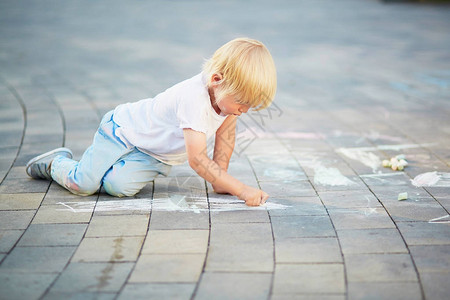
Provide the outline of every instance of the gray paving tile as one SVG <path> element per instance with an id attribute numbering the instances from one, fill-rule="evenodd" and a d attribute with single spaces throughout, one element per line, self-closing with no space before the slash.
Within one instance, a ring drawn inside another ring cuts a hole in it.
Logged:
<path id="1" fill-rule="evenodd" d="M 236 272 L 273 272 L 273 245 L 272 234 L 270 224 L 266 223 L 236 223 L 224 224 L 212 224 L 206 268 L 207 271 Z"/>
<path id="2" fill-rule="evenodd" d="M 136 261 L 140 252 L 143 241 L 143 237 L 99 237 L 95 238 L 84 238 L 78 247 L 71 261 L 74 262 L 132 262 Z"/>
<path id="3" fill-rule="evenodd" d="M 14 246 L 22 235 L 24 231 L 25 230 L 0 230 L 0 253 L 8 253 Z"/>
<path id="4" fill-rule="evenodd" d="M 166 230 L 189 229 L 209 229 L 209 212 L 201 212 L 197 213 L 193 212 L 167 211 L 153 211 L 151 217 L 150 224 L 150 228 L 154 230 L 161 230 L 168 229 Z"/>
<path id="5" fill-rule="evenodd" d="M 421 273 L 420 276 L 426 299 L 445 299 L 448 297 L 450 290 L 449 286 L 450 280 L 450 272 L 445 272 L 441 273 L 441 272 L 436 273 L 432 272 L 427 272 L 425 273 Z"/>
<path id="6" fill-rule="evenodd" d="M 94 216 L 90 222 L 88 229 L 86 233 L 86 237 L 109 237 L 132 236 L 143 236 L 146 234 L 148 226 L 149 215 L 136 215 L 132 216 L 124 215 L 119 216 Z"/>
<path id="7" fill-rule="evenodd" d="M 375 300 L 382 299 L 392 299 L 407 300 L 411 299 L 417 300 L 422 299 L 420 287 L 418 282 L 351 282 L 348 285 L 348 299 L 350 300 L 371 299 Z"/>
<path id="8" fill-rule="evenodd" d="M 0 187 L 0 193 L 3 194 L 26 193 L 45 193 L 47 190 L 50 182 L 45 180 L 35 180 L 28 178 L 25 179 L 17 178 L 12 179 L 6 178 Z"/>
<path id="9" fill-rule="evenodd" d="M 262 273 L 217 273 L 205 272 L 202 276 L 195 298 L 199 300 L 202 299 L 206 300 L 211 299 L 267 299 L 269 295 L 272 275 L 270 273 L 266 274 Z"/>
<path id="10" fill-rule="evenodd" d="M 46 290 L 56 278 L 57 274 L 26 274 L 12 273 L 8 271 L 0 270 L 0 281 L 1 299 L 39 299 L 43 295 Z"/>
<path id="11" fill-rule="evenodd" d="M 256 176 L 259 181 L 294 181 L 307 180 L 306 175 L 298 163 L 294 158 L 290 157 L 275 157 L 271 155 L 248 155 L 249 160 L 251 163 L 255 172 Z"/>
<path id="12" fill-rule="evenodd" d="M 46 205 L 40 207 L 33 220 L 32 224 L 50 224 L 87 223 L 90 221 L 93 207 L 84 211 L 75 211 L 62 205 Z"/>
<path id="13" fill-rule="evenodd" d="M 175 254 L 179 253 L 190 254 L 206 254 L 208 246 L 209 234 L 209 230 L 149 230 L 144 244 L 142 250 L 142 254 Z"/>
<path id="14" fill-rule="evenodd" d="M 397 225 L 406 242 L 409 246 L 414 245 L 439 245 L 444 244 L 446 245 L 450 244 L 450 224 L 444 224 L 424 222 L 398 222 Z"/>
<path id="15" fill-rule="evenodd" d="M 210 214 L 211 219 L 211 223 L 266 223 L 270 222 L 268 213 L 264 210 L 238 210 L 224 211 L 220 211 L 220 205 L 211 205 L 212 210 Z M 217 207 L 218 211 L 214 211 L 215 207 Z"/>
<path id="16" fill-rule="evenodd" d="M 78 246 L 81 241 L 84 234 L 86 230 L 87 226 L 86 224 L 31 224 L 25 232 L 17 246 Z"/>
<path id="17" fill-rule="evenodd" d="M 330 293 L 341 294 L 345 292 L 344 270 L 342 264 L 277 264 L 275 270 L 273 292 L 275 295 L 290 294 L 317 294 Z"/>
<path id="18" fill-rule="evenodd" d="M 60 299 L 73 300 L 111 300 L 115 299 L 116 295 L 115 293 L 111 293 L 89 292 L 74 292 L 70 293 L 58 292 L 50 292 L 45 295 L 44 299 L 48 300 L 52 299 L 56 300 Z"/>
<path id="19" fill-rule="evenodd" d="M 191 295 L 193 294 L 195 287 L 195 283 L 127 283 L 118 298 L 119 300 L 138 299 L 165 299 L 184 300 L 191 299 Z"/>
<path id="20" fill-rule="evenodd" d="M 283 238 L 308 237 L 335 237 L 336 235 L 329 217 L 327 216 L 275 216 L 271 218 L 275 239 Z"/>
<path id="21" fill-rule="evenodd" d="M 21 229 L 25 229 L 27 228 L 35 213 L 34 209 L 33 211 L 28 210 L 26 211 L 0 211 L 0 230 Z"/>
<path id="22" fill-rule="evenodd" d="M 57 273 L 62 271 L 75 251 L 75 247 L 15 247 L 2 263 L 0 267 L 0 271 L 6 271 L 18 273 Z"/>
<path id="23" fill-rule="evenodd" d="M 382 228 L 384 229 L 362 229 L 338 230 L 337 234 L 344 254 L 382 253 L 408 253 L 408 250 L 400 234 L 397 229 Z"/>
<path id="24" fill-rule="evenodd" d="M 300 300 L 342 300 L 346 299 L 346 295 L 344 294 L 325 294 L 322 293 L 320 294 L 276 294 L 271 296 L 271 300 L 293 300 L 291 299 Z"/>
<path id="25" fill-rule="evenodd" d="M 359 229 L 382 228 L 395 228 L 394 224 L 384 209 L 385 208 L 374 207 L 368 207 L 364 208 L 355 208 L 333 209 L 328 210 L 334 225 L 337 230 L 348 229 Z"/>
<path id="26" fill-rule="evenodd" d="M 430 272 L 448 272 L 450 265 L 450 245 L 426 245 L 421 246 L 410 246 L 409 248 L 412 256 L 419 272 L 419 273 Z"/>
<path id="27" fill-rule="evenodd" d="M 372 193 L 368 190 L 352 190 L 350 191 L 327 191 L 329 192 L 320 191 L 319 194 L 320 198 L 328 209 L 343 208 L 372 208 L 381 207 L 381 204 Z"/>
<path id="28" fill-rule="evenodd" d="M 141 255 L 132 274 L 128 282 L 133 283 L 193 283 L 197 282 L 201 274 L 205 258 L 205 254 L 154 254 L 150 255 Z"/>
<path id="29" fill-rule="evenodd" d="M 285 239 L 275 239 L 275 251 L 276 257 L 275 259 L 277 263 L 342 263 L 343 261 L 337 238 L 287 238 Z"/>
<path id="30" fill-rule="evenodd" d="M 283 205 L 288 206 L 288 208 L 281 210 L 269 210 L 270 216 L 285 216 L 289 215 L 306 216 L 327 215 L 326 209 L 320 200 L 320 198 L 316 196 L 317 197 L 308 197 L 286 198 L 274 198 L 268 201 L 272 201 L 275 203 Z"/>
<path id="31" fill-rule="evenodd" d="M 411 258 L 408 254 L 345 254 L 345 259 L 348 282 L 394 282 L 417 281 L 417 275 L 415 272 Z"/>
<path id="32" fill-rule="evenodd" d="M 22 194 L 0 194 L 0 210 L 24 210 L 37 209 L 41 203 L 41 202 L 44 197 L 45 193 L 24 193 Z"/>
<path id="33" fill-rule="evenodd" d="M 70 263 L 52 287 L 49 293 L 74 293 L 97 292 L 113 292 L 117 293 L 125 282 L 134 264 L 132 263 Z"/>
<path id="34" fill-rule="evenodd" d="M 387 210 L 395 222 L 423 221 L 427 221 L 443 216 L 448 215 L 444 208 L 436 201 L 432 199 L 427 199 L 425 200 L 408 200 L 393 202 L 388 202 L 384 204 Z"/>
<path id="35" fill-rule="evenodd" d="M 316 193 L 312 186 L 310 182 L 306 180 L 300 181 L 288 181 L 266 181 L 260 182 L 261 189 L 267 193 L 272 197 L 276 197 L 278 198 L 285 197 L 297 197 L 316 196 Z"/>

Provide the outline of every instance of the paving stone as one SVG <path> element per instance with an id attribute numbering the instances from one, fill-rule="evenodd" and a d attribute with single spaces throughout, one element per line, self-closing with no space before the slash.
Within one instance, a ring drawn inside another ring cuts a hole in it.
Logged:
<path id="1" fill-rule="evenodd" d="M 396 222 L 420 221 L 428 221 L 433 219 L 439 217 L 447 215 L 447 213 L 437 201 L 431 199 L 428 201 L 419 200 L 413 201 L 408 200 L 393 202 L 395 203 L 388 202 L 384 204 L 387 210 L 391 216 Z"/>
<path id="2" fill-rule="evenodd" d="M 193 293 L 196 285 L 192 283 L 127 283 L 118 298 L 119 300 L 138 299 L 167 299 L 180 300 L 191 299 L 191 296 Z"/>
<path id="3" fill-rule="evenodd" d="M 132 262 L 136 261 L 140 252 L 143 241 L 143 237 L 103 237 L 99 238 L 84 238 L 79 246 L 72 259 L 72 262 L 126 262 L 130 261 Z"/>
<path id="4" fill-rule="evenodd" d="M 330 220 L 329 216 L 275 216 L 271 218 L 274 235 L 276 240 L 280 238 L 310 237 L 335 237 L 336 235 Z"/>
<path id="5" fill-rule="evenodd" d="M 40 299 L 47 289 L 55 279 L 57 276 L 57 274 L 33 274 L 13 273 L 4 270 L 0 270 L 0 288 L 1 292 L 0 299 L 30 299 L 28 300 L 36 299 Z"/>
<path id="6" fill-rule="evenodd" d="M 142 254 L 175 254 L 179 253 L 190 254 L 206 254 L 208 246 L 209 234 L 209 230 L 149 230 L 142 250 Z"/>
<path id="7" fill-rule="evenodd" d="M 326 210 L 321 201 L 319 197 L 298 197 L 296 198 L 274 198 L 269 200 L 275 203 L 283 205 L 288 206 L 287 208 L 282 210 L 274 209 L 269 211 L 270 216 L 286 216 L 290 215 L 305 216 L 309 216 L 328 215 Z"/>
<path id="8" fill-rule="evenodd" d="M 275 239 L 275 246 L 276 262 L 279 263 L 342 263 L 342 257 L 338 241 L 336 238 L 288 238 L 284 239 Z"/>
<path id="9" fill-rule="evenodd" d="M 153 211 L 151 216 L 150 225 L 151 230 L 163 230 L 192 229 L 209 229 L 209 212 L 201 212 L 197 213 L 193 212 L 167 211 Z"/>
<path id="10" fill-rule="evenodd" d="M 97 292 L 113 292 L 117 293 L 125 282 L 134 265 L 133 263 L 70 263 L 52 287 L 49 293 L 74 293 Z"/>
<path id="11" fill-rule="evenodd" d="M 248 157 L 253 167 L 256 176 L 259 181 L 285 181 L 283 180 L 292 181 L 307 180 L 306 175 L 298 163 L 294 158 L 290 157 L 275 157 L 271 155 L 249 155 Z"/>
<path id="12" fill-rule="evenodd" d="M 381 207 L 381 204 L 372 193 L 368 190 L 353 190 L 349 191 L 327 191 L 329 192 L 320 191 L 319 194 L 320 198 L 323 202 L 327 209 L 344 208 L 372 208 Z"/>
<path id="13" fill-rule="evenodd" d="M 271 283 L 272 275 L 263 273 L 217 273 L 205 272 L 202 276 L 195 298 L 199 300 L 204 299 L 204 300 L 215 299 L 268 299 Z"/>
<path id="14" fill-rule="evenodd" d="M 420 276 L 426 299 L 444 299 L 448 298 L 450 287 L 449 289 L 450 277 L 450 272 L 426 272 L 420 274 Z"/>
<path id="15" fill-rule="evenodd" d="M 418 282 L 350 282 L 348 285 L 348 300 L 359 299 L 371 299 L 376 300 L 380 299 L 417 300 L 422 299 L 420 287 Z"/>
<path id="16" fill-rule="evenodd" d="M 417 281 L 417 275 L 415 272 L 411 258 L 408 254 L 345 254 L 345 260 L 347 272 L 347 277 L 349 282 L 380 282 Z"/>
<path id="17" fill-rule="evenodd" d="M 344 293 L 345 291 L 344 269 L 342 264 L 277 264 L 275 270 L 273 292 L 275 295 L 290 294 L 301 294 Z"/>
<path id="18" fill-rule="evenodd" d="M 23 194 L 0 194 L 0 210 L 19 210 L 23 209 L 24 210 L 37 209 L 41 203 L 41 202 L 44 197 L 45 193 L 25 193 Z"/>
<path id="19" fill-rule="evenodd" d="M 0 230 L 0 253 L 6 253 L 10 251 L 23 234 L 24 230 Z"/>
<path id="20" fill-rule="evenodd" d="M 12 179 L 6 178 L 0 186 L 0 194 L 29 193 L 45 193 L 47 190 L 50 182 L 45 180 L 35 180 L 28 178 L 24 179 L 20 178 L 16 178 Z"/>
<path id="21" fill-rule="evenodd" d="M 86 211 L 76 212 L 64 206 L 60 205 L 46 205 L 40 207 L 33 220 L 32 224 L 58 224 L 81 223 L 88 223 L 91 218 L 92 212 L 91 208 Z"/>
<path id="22" fill-rule="evenodd" d="M 19 229 L 25 229 L 27 228 L 35 213 L 34 209 L 33 211 L 0 211 L 0 230 Z"/>
<path id="23" fill-rule="evenodd" d="M 281 295 L 276 294 L 271 296 L 271 300 L 293 300 L 291 299 L 300 300 L 345 300 L 347 295 L 343 294 L 284 294 L 286 295 L 281 294 Z"/>
<path id="24" fill-rule="evenodd" d="M 443 244 L 447 245 L 450 244 L 450 225 L 445 223 L 443 224 L 438 223 L 420 222 L 398 222 L 397 225 L 400 231 L 406 242 L 409 246 L 414 245 L 439 245 Z"/>
<path id="25" fill-rule="evenodd" d="M 299 197 L 312 196 L 316 196 L 316 193 L 312 186 L 310 182 L 306 180 L 301 181 L 266 181 L 260 182 L 261 189 L 267 193 L 268 193 L 270 197 Z"/>
<path id="26" fill-rule="evenodd" d="M 272 234 L 270 224 L 266 223 L 236 223 L 224 224 L 220 223 L 218 224 L 213 224 L 211 228 L 211 234 L 209 244 L 209 248 L 206 266 L 206 271 L 237 272 L 273 272 L 273 245 Z"/>
<path id="27" fill-rule="evenodd" d="M 44 298 L 47 300 L 57 300 L 61 299 L 72 300 L 111 300 L 115 299 L 116 295 L 115 293 L 111 293 L 89 292 L 74 292 L 70 293 L 58 292 L 51 292 L 46 294 Z"/>
<path id="28" fill-rule="evenodd" d="M 17 246 L 77 246 L 79 245 L 86 230 L 87 226 L 86 224 L 31 224 L 25 232 Z"/>
<path id="29" fill-rule="evenodd" d="M 182 283 L 197 282 L 202 271 L 205 258 L 205 254 L 153 254 L 151 255 L 141 255 L 129 280 L 130 283 Z"/>
<path id="30" fill-rule="evenodd" d="M 89 225 L 88 229 L 86 233 L 86 237 L 110 237 L 133 236 L 143 236 L 146 234 L 148 226 L 149 215 L 135 215 L 131 217 L 126 215 L 121 216 L 97 216 L 93 217 Z"/>
<path id="31" fill-rule="evenodd" d="M 222 211 L 212 211 L 210 214 L 211 219 L 211 223 L 270 223 L 268 212 L 264 210 L 240 210 Z M 211 209 L 214 209 L 214 206 L 211 206 Z"/>
<path id="32" fill-rule="evenodd" d="M 366 208 L 355 208 L 333 209 L 329 209 L 328 211 L 335 227 L 337 230 L 348 229 L 359 229 L 382 228 L 395 228 L 394 224 L 384 209 L 385 208 L 376 208 L 368 207 Z"/>
<path id="33" fill-rule="evenodd" d="M 430 272 L 447 272 L 450 267 L 450 245 L 426 245 L 422 246 L 411 246 L 409 247 L 411 254 L 419 272 L 419 273 Z"/>
<path id="34" fill-rule="evenodd" d="M 370 187 L 377 186 L 384 186 L 382 187 L 391 186 L 398 186 L 398 190 L 402 188 L 401 186 L 406 186 L 410 184 L 410 178 L 403 172 L 397 172 L 393 171 L 388 173 L 383 173 L 371 174 L 361 175 L 361 179 Z"/>
<path id="35" fill-rule="evenodd" d="M 408 250 L 402 238 L 397 229 L 392 229 L 385 228 L 381 229 L 367 229 L 345 230 L 338 230 L 337 234 L 344 254 L 382 253 L 408 253 Z"/>
<path id="36" fill-rule="evenodd" d="M 15 247 L 2 263 L 0 267 L 0 271 L 6 271 L 18 273 L 54 273 L 61 272 L 68 262 L 75 250 L 75 247 Z"/>

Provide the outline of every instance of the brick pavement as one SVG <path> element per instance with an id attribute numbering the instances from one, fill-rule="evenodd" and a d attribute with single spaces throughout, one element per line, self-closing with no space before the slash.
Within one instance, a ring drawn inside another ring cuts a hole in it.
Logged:
<path id="1" fill-rule="evenodd" d="M 449 294 L 450 210 L 450 56 L 450 6 L 387 4 L 377 1 L 326 1 L 282 2 L 258 1 L 217 3 L 170 1 L 127 3 L 121 1 L 64 3 L 60 2 L 29 3 L 1 1 L 0 12 L 0 299 L 415 299 L 447 299 Z M 24 165 L 31 157 L 62 145 L 71 148 L 78 159 L 91 140 L 102 115 L 120 103 L 146 98 L 198 72 L 203 59 L 228 40 L 241 34 L 261 39 L 268 45 L 278 66 L 279 86 L 275 107 L 260 114 L 252 113 L 240 120 L 237 148 L 229 173 L 251 185 L 261 187 L 272 196 L 266 208 L 250 209 L 232 197 L 213 194 L 211 187 L 192 172 L 187 165 L 175 167 L 168 178 L 158 178 L 135 197 L 116 199 L 101 192 L 89 197 L 76 197 L 52 182 L 32 180 L 25 174 Z M 402 173 L 381 168 L 381 160 L 403 153 L 410 163 Z M 430 186 L 416 187 L 410 181 L 418 175 L 435 170 L 440 179 Z M 409 192 L 407 201 L 396 201 L 399 192 Z"/>

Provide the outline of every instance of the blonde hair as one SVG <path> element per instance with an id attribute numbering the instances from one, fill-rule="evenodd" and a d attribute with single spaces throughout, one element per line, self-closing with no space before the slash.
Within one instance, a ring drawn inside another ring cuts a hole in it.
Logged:
<path id="1" fill-rule="evenodd" d="M 226 95 L 234 95 L 237 99 L 237 103 L 247 105 L 258 110 L 268 107 L 272 102 L 276 92 L 277 80 L 275 64 L 270 53 L 263 43 L 253 39 L 245 38 L 237 38 L 227 43 L 218 49 L 211 58 L 207 60 L 203 66 L 203 72 L 208 78 L 208 87 L 214 84 L 219 84 L 220 88 L 217 90 L 218 96 L 215 97 L 219 100 Z M 214 74 L 221 74 L 222 80 L 217 83 L 211 83 L 211 79 Z"/>

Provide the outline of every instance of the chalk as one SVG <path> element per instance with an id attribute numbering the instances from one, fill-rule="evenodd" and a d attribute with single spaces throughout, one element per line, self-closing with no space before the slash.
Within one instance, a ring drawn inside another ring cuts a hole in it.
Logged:
<path id="1" fill-rule="evenodd" d="M 408 164 L 405 158 L 405 154 L 401 154 L 394 157 L 392 157 L 388 160 L 383 160 L 382 162 L 382 166 L 388 168 L 390 168 L 395 171 L 403 171 L 405 166 L 409 165 Z"/>
<path id="2" fill-rule="evenodd" d="M 398 196 L 398 201 L 400 201 L 407 200 L 408 196 L 407 192 L 401 192 L 403 193 L 399 193 Z"/>

